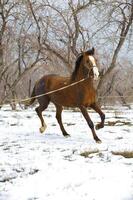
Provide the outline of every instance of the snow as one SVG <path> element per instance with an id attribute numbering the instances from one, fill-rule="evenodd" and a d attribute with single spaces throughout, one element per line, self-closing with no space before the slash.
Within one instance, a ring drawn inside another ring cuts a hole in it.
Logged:
<path id="1" fill-rule="evenodd" d="M 54 108 L 50 106 L 44 113 L 44 116 L 47 127 L 45 134 L 40 134 L 39 132 L 40 122 L 34 110 L 30 108 L 26 110 L 11 111 L 9 106 L 5 106 L 0 111 L 0 200 L 63 200 L 115 200 L 133 200 L 133 158 L 126 158 L 120 155 L 116 155 L 112 154 L 112 151 L 133 151 L 133 109 L 129 110 L 122 107 L 118 107 L 114 109 L 108 109 L 104 110 L 106 117 L 105 127 L 97 132 L 98 136 L 102 140 L 102 144 L 96 144 L 88 127 L 80 112 L 76 112 L 69 110 L 64 110 L 63 115 L 63 122 L 66 129 L 71 136 L 70 138 L 65 138 L 63 137 L 56 121 Z M 95 124 L 100 120 L 99 115 L 91 111 L 88 111 Z M 92 152 L 87 156 L 82 156 L 86 152 Z M 113 125 L 109 125 L 109 122 L 117 122 Z"/>

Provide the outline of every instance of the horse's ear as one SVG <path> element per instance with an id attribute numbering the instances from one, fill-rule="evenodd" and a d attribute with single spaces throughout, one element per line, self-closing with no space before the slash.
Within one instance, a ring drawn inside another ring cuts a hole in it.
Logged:
<path id="1" fill-rule="evenodd" d="M 87 53 L 89 55 L 94 55 L 95 51 L 95 48 L 93 46 L 92 49 L 88 50 Z"/>

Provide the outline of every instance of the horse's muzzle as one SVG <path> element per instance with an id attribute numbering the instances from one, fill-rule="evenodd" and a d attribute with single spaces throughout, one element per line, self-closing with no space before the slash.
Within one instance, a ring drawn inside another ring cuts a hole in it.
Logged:
<path id="1" fill-rule="evenodd" d="M 94 65 L 93 70 L 94 80 L 98 80 L 99 74 L 98 68 L 95 66 Z"/>

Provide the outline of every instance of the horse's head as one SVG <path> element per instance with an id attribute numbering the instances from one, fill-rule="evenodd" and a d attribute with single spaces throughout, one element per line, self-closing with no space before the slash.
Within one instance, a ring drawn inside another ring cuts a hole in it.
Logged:
<path id="1" fill-rule="evenodd" d="M 87 51 L 83 53 L 83 65 L 87 68 L 89 73 L 94 77 L 94 80 L 97 80 L 99 76 L 99 73 L 98 68 L 96 62 L 96 60 L 94 56 L 95 52 L 95 50 L 93 47 L 92 49 Z"/>

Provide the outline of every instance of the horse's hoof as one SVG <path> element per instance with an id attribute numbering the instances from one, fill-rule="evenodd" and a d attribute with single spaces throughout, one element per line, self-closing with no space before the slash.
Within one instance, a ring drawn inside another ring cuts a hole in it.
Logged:
<path id="1" fill-rule="evenodd" d="M 99 125 L 98 123 L 95 127 L 96 130 L 98 130 L 104 127 L 104 125 L 103 125 L 99 123 Z"/>
<path id="2" fill-rule="evenodd" d="M 64 136 L 65 138 L 69 138 L 71 136 L 69 134 L 65 134 Z"/>
<path id="3" fill-rule="evenodd" d="M 102 142 L 100 139 L 96 141 L 96 143 L 101 144 Z"/>
<path id="4" fill-rule="evenodd" d="M 46 130 L 47 126 L 43 126 L 39 129 L 40 131 L 40 133 L 42 133 Z"/>
<path id="5" fill-rule="evenodd" d="M 100 129 L 100 125 L 98 123 L 95 127 L 96 130 L 99 130 Z"/>

